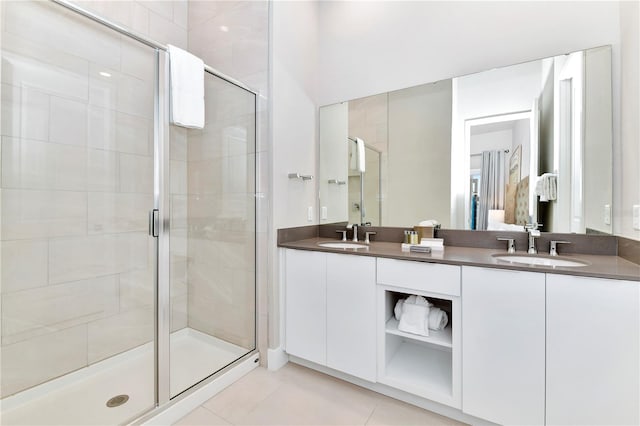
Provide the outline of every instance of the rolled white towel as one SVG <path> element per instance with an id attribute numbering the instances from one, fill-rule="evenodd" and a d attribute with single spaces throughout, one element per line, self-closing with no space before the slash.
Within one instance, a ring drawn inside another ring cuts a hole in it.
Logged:
<path id="1" fill-rule="evenodd" d="M 413 295 L 408 298 L 408 299 L 415 298 L 409 303 L 414 303 L 418 305 L 427 306 L 432 306 L 432 305 L 425 297 L 416 295 Z"/>
<path id="2" fill-rule="evenodd" d="M 446 312 L 439 308 L 431 308 L 429 312 L 428 323 L 428 329 L 434 330 L 441 331 L 447 326 L 448 322 L 448 316 Z"/>
<path id="3" fill-rule="evenodd" d="M 405 302 L 402 307 L 402 314 L 398 325 L 398 329 L 405 332 L 425 336 L 429 335 L 428 323 L 429 313 L 429 307 L 424 305 Z"/>
<path id="4" fill-rule="evenodd" d="M 405 301 L 404 299 L 399 299 L 401 300 L 398 300 L 394 308 L 394 313 L 395 319 L 399 321 L 402 315 L 402 308 Z"/>

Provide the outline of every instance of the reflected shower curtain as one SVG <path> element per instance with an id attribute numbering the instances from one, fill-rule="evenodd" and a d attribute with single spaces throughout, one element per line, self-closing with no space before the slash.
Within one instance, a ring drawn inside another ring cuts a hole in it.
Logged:
<path id="1" fill-rule="evenodd" d="M 500 210 L 504 209 L 505 173 L 504 164 L 505 166 L 505 158 L 504 151 L 500 150 L 494 151 L 483 151 L 482 156 L 481 173 L 479 199 L 477 229 L 480 230 L 486 230 L 488 225 L 488 220 L 489 210 L 499 209 Z"/>

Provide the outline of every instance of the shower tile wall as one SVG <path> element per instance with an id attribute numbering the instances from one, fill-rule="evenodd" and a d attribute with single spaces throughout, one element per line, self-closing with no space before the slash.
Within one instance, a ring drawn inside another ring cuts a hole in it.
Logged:
<path id="1" fill-rule="evenodd" d="M 243 82 L 260 93 L 257 106 L 258 132 L 256 155 L 258 179 L 256 204 L 258 213 L 256 226 L 257 272 L 258 349 L 265 355 L 267 348 L 267 294 L 268 270 L 267 255 L 269 248 L 268 224 L 270 196 L 269 185 L 269 151 L 267 105 L 268 95 L 268 72 L 269 4 L 268 0 L 246 1 L 206 1 L 190 0 L 188 12 L 189 20 L 189 49 L 211 66 Z M 248 236 L 235 228 L 231 232 L 223 228 L 218 230 L 215 244 L 224 251 L 217 261 L 222 262 L 223 271 L 213 270 L 213 265 L 209 264 L 207 273 L 213 278 L 205 282 L 199 281 L 194 270 L 189 269 L 189 326 L 198 328 L 208 316 L 209 328 L 215 327 L 218 336 L 245 347 L 249 330 L 239 328 L 238 317 L 231 306 L 210 305 L 209 309 L 192 294 L 197 283 L 203 283 L 202 291 L 209 295 L 218 294 L 225 300 L 238 296 L 235 307 L 243 310 L 252 303 L 249 296 L 251 277 L 246 275 L 256 273 L 247 267 L 249 258 L 242 260 L 241 241 Z M 198 135 L 189 133 L 189 159 L 194 159 L 198 149 Z M 194 166 L 189 163 L 189 192 L 198 191 Z M 198 239 L 190 236 L 189 247 L 193 247 L 201 243 Z M 207 141 L 212 144 L 220 143 L 220 138 Z M 194 205 L 190 197 L 190 215 Z"/>
<path id="2" fill-rule="evenodd" d="M 255 178 L 254 117 L 254 97 L 240 89 L 214 78 L 209 78 L 205 80 L 206 118 L 207 126 L 202 130 L 189 130 L 188 159 L 188 203 L 189 221 L 188 244 L 189 261 L 188 274 L 188 326 L 192 328 L 251 350 L 255 343 L 255 199 L 253 194 Z"/>
<path id="3" fill-rule="evenodd" d="M 1 288 L 2 298 L 0 396 L 6 396 L 153 340 L 152 240 L 147 236 L 147 211 L 152 204 L 153 182 L 153 116 L 153 51 L 99 27 L 58 12 L 62 9 L 49 3 L 3 2 L 2 44 L 1 203 Z M 186 1 L 87 2 L 83 5 L 158 40 L 186 47 Z M 174 228 L 183 228 L 182 237 L 172 243 L 173 330 L 187 326 L 186 249 L 186 131 L 172 128 L 171 167 L 171 202 Z M 112 74 L 110 78 L 99 76 L 99 70 Z"/>

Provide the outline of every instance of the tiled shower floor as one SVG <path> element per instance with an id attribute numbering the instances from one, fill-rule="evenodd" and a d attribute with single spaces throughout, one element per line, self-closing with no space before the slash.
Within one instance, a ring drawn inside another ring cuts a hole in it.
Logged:
<path id="1" fill-rule="evenodd" d="M 110 425 L 126 423 L 152 407 L 154 403 L 153 344 L 147 344 L 87 368 L 5 399 L 1 402 L 0 425 Z M 171 335 L 171 395 L 177 394 L 245 354 L 247 350 L 191 329 L 183 329 Z M 119 394 L 129 394 L 129 401 L 119 407 L 107 408 L 106 401 Z"/>

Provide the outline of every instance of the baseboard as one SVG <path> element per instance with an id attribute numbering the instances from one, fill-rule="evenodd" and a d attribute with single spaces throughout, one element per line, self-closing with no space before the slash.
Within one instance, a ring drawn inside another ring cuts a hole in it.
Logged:
<path id="1" fill-rule="evenodd" d="M 279 347 L 275 349 L 268 349 L 267 356 L 267 366 L 268 370 L 272 371 L 276 371 L 278 370 L 288 363 L 289 359 L 288 355 L 286 353 L 282 347 Z"/>

